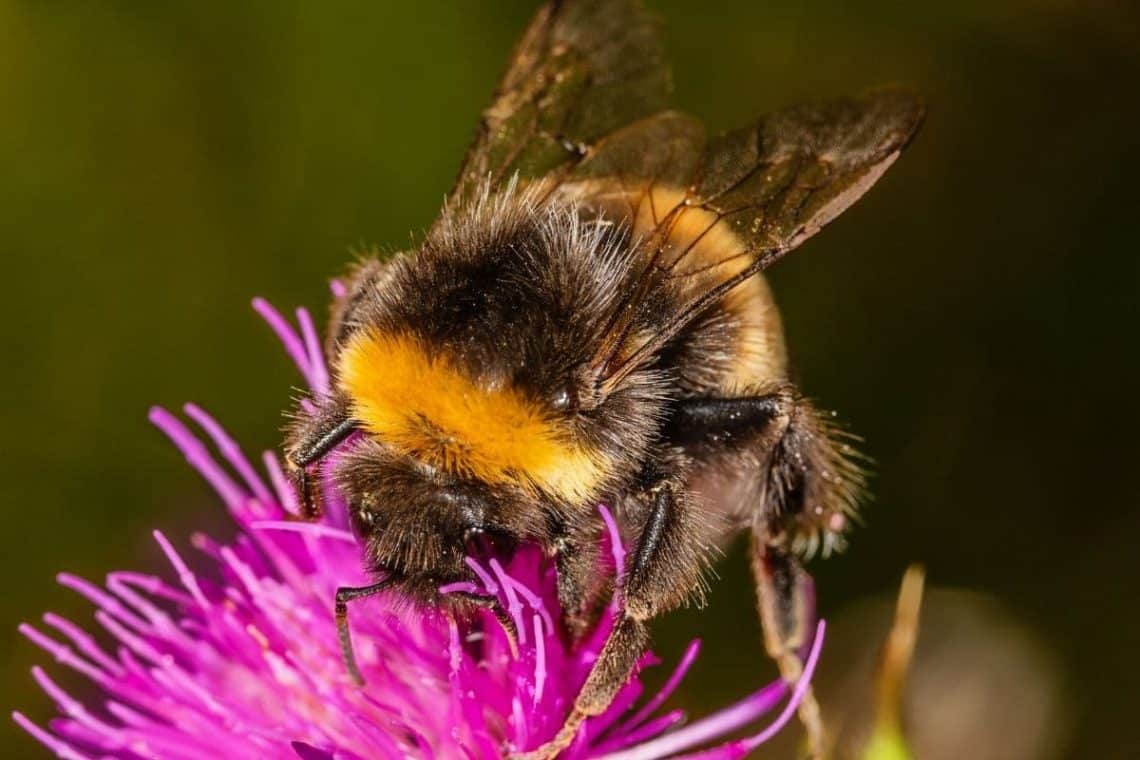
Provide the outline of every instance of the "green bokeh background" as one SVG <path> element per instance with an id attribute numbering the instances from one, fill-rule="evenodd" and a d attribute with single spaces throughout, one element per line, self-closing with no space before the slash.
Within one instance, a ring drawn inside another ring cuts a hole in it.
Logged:
<path id="1" fill-rule="evenodd" d="M 1072 757 L 1116 757 L 1134 743 L 1140 693 L 1137 641 L 1137 434 L 1140 177 L 1140 14 L 1123 3 L 1056 0 L 759 3 L 650 0 L 666 20 L 680 105 L 724 129 L 784 103 L 900 80 L 918 86 L 931 104 L 927 125 L 910 151 L 857 208 L 771 272 L 802 384 L 861 433 L 877 463 L 876 499 L 847 554 L 815 565 L 825 615 L 853 598 L 892 588 L 909 560 L 924 560 L 933 581 L 996 593 L 1061 656 L 1076 727 Z M 89 607 L 51 582 L 61 568 L 95 578 L 119 567 L 163 568 L 148 533 L 157 526 L 177 537 L 199 527 L 225 532 L 218 504 L 145 420 L 146 406 L 195 400 L 217 414 L 250 449 L 273 447 L 296 375 L 248 305 L 251 295 L 324 309 L 327 285 L 355 248 L 400 246 L 431 222 L 530 3 L 247 2 L 155 3 L 0 0 L 0 329 L 3 335 L 0 648 L 4 652 L 0 703 L 45 719 L 49 709 L 27 672 L 40 656 L 14 629 L 47 608 L 89 621 Z M 740 547 L 725 562 L 709 610 L 676 614 L 657 629 L 666 652 L 697 631 L 710 643 L 684 699 L 709 707 L 772 675 L 761 651 Z M 0 721 L 0 757 L 47 756 L 6 721 Z"/>

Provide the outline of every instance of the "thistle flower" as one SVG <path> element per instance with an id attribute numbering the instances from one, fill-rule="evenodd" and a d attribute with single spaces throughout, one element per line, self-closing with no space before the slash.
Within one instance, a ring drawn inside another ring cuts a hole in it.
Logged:
<path id="1" fill-rule="evenodd" d="M 110 572 L 103 587 L 64 573 L 57 580 L 93 602 L 101 640 L 59 615 L 44 614 L 42 627 L 21 625 L 21 632 L 61 664 L 89 680 L 102 693 L 101 704 L 89 706 L 72 696 L 38 665 L 31 674 L 61 712 L 45 729 L 17 711 L 14 720 L 58 757 L 73 760 L 96 758 L 211 760 L 218 757 L 362 760 L 366 758 L 494 758 L 539 746 L 559 730 L 621 606 L 620 596 L 612 599 L 592 631 L 572 642 L 561 629 L 553 566 L 535 549 L 524 547 L 506 564 L 468 560 L 479 582 L 441 588 L 442 593 L 468 592 L 496 595 L 515 623 L 517 647 L 491 612 L 458 622 L 439 610 L 414 607 L 392 593 L 360 601 L 351 611 L 353 642 L 366 685 L 358 688 L 345 671 L 331 605 L 337 586 L 366 584 L 357 540 L 347 529 L 344 505 L 332 493 L 321 523 L 291 522 L 296 498 L 275 455 L 265 452 L 260 473 L 218 423 L 200 408 L 188 404 L 183 410 L 216 449 L 218 457 L 177 416 L 156 407 L 149 417 L 218 493 L 236 524 L 236 535 L 227 543 L 196 533 L 190 543 L 205 559 L 193 566 L 164 534 L 154 533 L 178 580 L 128 571 Z M 776 681 L 713 715 L 682 727 L 682 711 L 659 712 L 695 660 L 700 645 L 694 640 L 660 691 L 644 701 L 640 672 L 628 682 L 605 713 L 586 721 L 564 758 L 603 757 L 640 760 L 677 756 L 718 741 L 722 744 L 689 757 L 739 758 L 787 724 L 806 690 L 822 645 L 822 622 L 806 661 L 804 678 L 793 688 Z M 298 330 L 264 301 L 253 304 L 278 335 L 314 394 L 328 392 L 329 375 L 310 314 L 297 310 Z M 611 514 L 599 507 L 608 529 L 608 574 L 620 577 L 625 554 Z M 759 733 L 725 743 L 724 739 L 784 703 L 778 715 Z M 659 663 L 651 653 L 645 653 L 638 671 Z"/>

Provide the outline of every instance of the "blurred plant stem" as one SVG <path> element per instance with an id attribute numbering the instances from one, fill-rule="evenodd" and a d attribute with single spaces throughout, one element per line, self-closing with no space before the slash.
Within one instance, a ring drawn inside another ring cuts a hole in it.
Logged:
<path id="1" fill-rule="evenodd" d="M 904 575 L 897 603 L 893 625 L 885 643 L 876 683 L 876 721 L 873 733 L 862 755 L 863 760 L 912 760 L 913 756 L 906 742 L 902 717 L 902 700 L 906 677 L 913 656 L 919 629 L 919 618 L 924 586 L 925 573 L 921 565 L 911 565 Z"/>

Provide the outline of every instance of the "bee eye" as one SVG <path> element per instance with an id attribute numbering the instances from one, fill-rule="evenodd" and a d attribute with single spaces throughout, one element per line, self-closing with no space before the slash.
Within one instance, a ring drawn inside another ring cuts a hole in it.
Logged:
<path id="1" fill-rule="evenodd" d="M 561 411 L 573 412 L 578 410 L 578 396 L 576 387 L 572 384 L 567 384 L 556 391 L 552 396 L 550 402 L 554 409 Z"/>

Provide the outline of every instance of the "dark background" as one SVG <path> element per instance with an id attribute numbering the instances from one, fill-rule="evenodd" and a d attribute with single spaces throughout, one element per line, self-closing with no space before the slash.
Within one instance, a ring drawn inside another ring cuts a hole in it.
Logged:
<path id="1" fill-rule="evenodd" d="M 1138 372 L 1137 332 L 1140 15 L 1120 3 L 1083 1 L 772 3 L 651 1 L 666 20 L 680 105 L 718 129 L 740 124 L 766 109 L 891 81 L 911 82 L 929 99 L 930 116 L 916 143 L 864 201 L 771 273 L 802 385 L 864 436 L 876 465 L 875 500 L 846 555 L 814 565 L 825 616 L 860 596 L 892 589 L 909 560 L 925 561 L 932 582 L 992 592 L 1059 657 L 1075 738 L 1065 755 L 1109 758 L 1134 745 L 1140 702 L 1136 595 Z M 15 625 L 49 608 L 89 621 L 88 606 L 51 582 L 61 568 L 96 578 L 117 567 L 163 568 L 148 534 L 156 526 L 179 536 L 201 525 L 224 531 L 220 506 L 145 420 L 146 406 L 194 400 L 216 413 L 250 449 L 273 447 L 296 374 L 247 304 L 255 294 L 324 311 L 328 281 L 356 250 L 375 244 L 397 248 L 430 223 L 531 3 L 224 2 L 164 4 L 0 0 L 0 327 L 3 337 L 0 638 L 3 704 L 45 719 L 49 707 L 26 671 L 44 657 L 16 635 Z M 726 562 L 709 610 L 675 615 L 658 627 L 663 650 L 698 632 L 710 643 L 683 699 L 706 709 L 772 676 L 760 650 L 743 556 L 738 546 Z M 47 756 L 6 722 L 0 722 L 0 756 Z"/>

